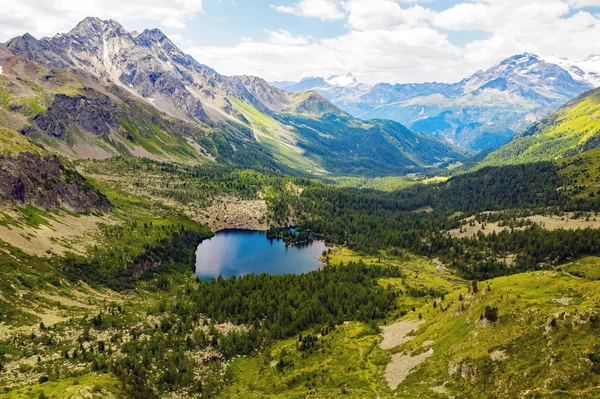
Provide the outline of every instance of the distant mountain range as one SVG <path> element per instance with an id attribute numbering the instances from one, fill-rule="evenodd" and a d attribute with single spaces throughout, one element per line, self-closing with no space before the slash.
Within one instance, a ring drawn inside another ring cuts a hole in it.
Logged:
<path id="1" fill-rule="evenodd" d="M 546 161 L 575 155 L 585 151 L 600 147 L 600 87 L 583 94 L 567 103 L 555 112 L 515 136 L 513 140 L 489 154 L 479 163 L 477 167 L 525 163 L 540 161 Z"/>
<path id="2" fill-rule="evenodd" d="M 577 62 L 555 57 L 541 57 L 526 53 L 508 58 L 485 71 L 479 71 L 457 83 L 377 84 L 373 86 L 359 83 L 352 75 L 334 76 L 327 78 L 306 78 L 299 82 L 273 82 L 274 86 L 293 92 L 309 90 L 315 90 L 352 115 L 361 118 L 382 118 L 398 121 L 413 130 L 434 134 L 462 147 L 478 151 L 498 147 L 511 139 L 513 135 L 525 129 L 533 123 L 548 115 L 567 101 L 591 89 L 600 86 L 600 56 L 594 55 L 581 62 Z"/>
<path id="3" fill-rule="evenodd" d="M 0 80 L 0 125 L 37 139 L 54 150 L 78 157 L 107 157 L 123 154 L 184 161 L 223 162 L 245 167 L 257 166 L 320 174 L 393 174 L 415 171 L 464 159 L 467 153 L 445 141 L 423 133 L 416 133 L 393 121 L 365 121 L 354 118 L 314 91 L 284 91 L 255 76 L 225 76 L 198 62 L 175 46 L 159 29 L 129 32 L 115 21 L 87 17 L 68 33 L 38 40 L 29 34 L 13 38 L 0 47 L 0 64 L 2 76 Z M 346 82 L 341 77 L 332 82 L 342 86 Z"/>

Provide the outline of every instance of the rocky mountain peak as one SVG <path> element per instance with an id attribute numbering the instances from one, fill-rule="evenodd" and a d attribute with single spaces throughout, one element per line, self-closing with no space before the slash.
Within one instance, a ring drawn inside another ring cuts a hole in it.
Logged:
<path id="1" fill-rule="evenodd" d="M 139 42 L 147 46 L 155 44 L 167 43 L 174 47 L 174 45 L 162 31 L 157 28 L 152 29 L 147 29 L 140 33 L 136 38 Z"/>
<path id="2" fill-rule="evenodd" d="M 65 35 L 56 35 L 59 36 L 64 36 L 72 38 L 76 38 L 83 42 L 87 39 L 96 39 L 105 36 L 120 36 L 129 35 L 129 33 L 119 22 L 112 20 L 105 20 L 95 17 L 87 17 L 79 23 Z"/>
<path id="3" fill-rule="evenodd" d="M 14 54 L 19 54 L 26 51 L 31 48 L 35 48 L 40 46 L 38 40 L 29 33 L 25 33 L 24 35 L 15 37 L 11 39 L 4 44 L 6 48 L 11 50 Z"/>

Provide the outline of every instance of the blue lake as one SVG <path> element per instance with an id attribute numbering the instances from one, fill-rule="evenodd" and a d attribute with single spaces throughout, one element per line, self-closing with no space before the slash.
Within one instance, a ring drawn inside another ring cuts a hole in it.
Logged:
<path id="1" fill-rule="evenodd" d="M 326 247 L 322 241 L 315 241 L 309 244 L 297 246 L 286 246 L 282 239 L 268 239 L 265 232 L 242 230 L 223 230 L 216 233 L 215 237 L 203 241 L 198 247 L 196 254 L 196 275 L 204 279 L 221 275 L 226 278 L 234 275 L 239 276 L 252 273 L 258 274 L 263 273 L 275 274 L 302 273 L 318 269 L 323 265 L 317 258 L 321 256 Z"/>

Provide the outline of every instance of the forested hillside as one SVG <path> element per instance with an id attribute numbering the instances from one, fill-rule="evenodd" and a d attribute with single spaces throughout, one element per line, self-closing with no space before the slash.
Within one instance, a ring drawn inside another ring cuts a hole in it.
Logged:
<path id="1" fill-rule="evenodd" d="M 292 394 L 294 398 L 321 391 L 324 398 L 343 393 L 359 398 L 376 391 L 382 397 L 425 394 L 442 383 L 447 391 L 476 398 L 493 383 L 485 370 L 493 366 L 495 380 L 509 381 L 512 374 L 488 354 L 504 350 L 506 368 L 527 369 L 517 345 L 539 342 L 534 330 L 511 321 L 522 316 L 510 301 L 529 310 L 526 287 L 549 273 L 564 287 L 572 286 L 574 278 L 555 272 L 563 269 L 586 276 L 596 263 L 569 264 L 600 252 L 600 234 L 596 223 L 597 195 L 578 189 L 595 179 L 599 155 L 586 153 L 557 164 L 550 162 L 487 168 L 428 184 L 412 183 L 409 187 L 392 192 L 337 187 L 320 181 L 208 164 L 196 166 L 123 157 L 75 162 L 74 167 L 114 208 L 101 214 L 74 216 L 89 227 L 78 235 L 60 238 L 59 226 L 74 217 L 62 209 L 41 211 L 16 207 L 3 212 L 3 232 L 21 231 L 29 235 L 28 243 L 12 238 L 2 246 L 4 328 L 0 337 L 1 378 L 8 398 L 19 397 L 28 386 L 37 394 L 66 395 L 66 389 L 95 389 L 96 394 L 140 398 L 172 396 L 235 397 L 245 390 L 250 396 Z M 232 196 L 243 205 L 265 201 L 265 218 L 272 227 L 293 224 L 310 238 L 321 238 L 340 247 L 323 253 L 325 268 L 304 275 L 254 275 L 198 281 L 192 277 L 195 245 L 212 234 L 201 222 L 216 223 L 208 214 L 214 205 L 225 200 L 230 213 L 235 211 Z M 433 356 L 423 364 L 425 385 L 408 386 L 414 375 L 398 385 L 386 382 L 399 348 L 408 348 L 418 358 L 422 352 L 407 341 L 400 347 L 380 348 L 380 326 L 422 321 L 415 342 L 432 341 Z M 593 360 L 597 349 L 584 338 L 593 333 L 597 311 L 586 297 L 580 303 L 582 326 L 567 331 L 575 356 L 564 356 L 556 363 L 581 383 L 563 386 L 567 392 L 590 392 L 597 380 Z M 555 322 L 559 332 L 575 315 L 569 306 L 557 304 L 531 319 L 536 326 Z M 460 346 L 449 328 L 465 329 L 460 337 L 493 352 L 467 350 L 468 358 L 458 358 L 443 348 Z M 532 379 L 514 381 L 503 398 L 536 386 L 538 380 L 551 378 L 542 370 Z M 42 243 L 45 226 L 56 229 L 52 252 L 32 252 L 30 242 Z M 468 375 L 452 373 L 447 366 L 449 360 L 477 374 L 475 386 Z M 521 298 L 508 295 L 507 278 L 518 279 Z M 502 344 L 492 345 L 487 331 L 506 331 Z M 564 318 L 552 316 L 557 307 L 566 306 Z M 258 367 L 269 381 L 268 385 L 254 374 Z M 476 328 L 484 334 L 475 338 L 467 335 Z M 569 228 L 571 221 L 589 229 Z M 564 353 L 552 343 L 552 353 Z M 486 321 L 476 324 L 481 312 Z"/>
<path id="2" fill-rule="evenodd" d="M 585 93 L 567 103 L 554 113 L 515 136 L 512 141 L 490 154 L 482 161 L 480 165 L 500 165 L 533 162 L 547 160 L 552 160 L 577 154 L 598 147 L 599 143 L 598 118 L 600 114 L 600 90 L 596 89 Z"/>

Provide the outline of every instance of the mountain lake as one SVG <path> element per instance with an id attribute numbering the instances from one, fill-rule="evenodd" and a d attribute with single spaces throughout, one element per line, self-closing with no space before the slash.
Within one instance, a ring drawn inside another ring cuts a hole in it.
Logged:
<path id="1" fill-rule="evenodd" d="M 312 243 L 293 246 L 286 245 L 282 239 L 267 239 L 266 232 L 246 230 L 231 229 L 218 231 L 215 236 L 200 243 L 196 252 L 196 275 L 202 279 L 207 279 L 221 275 L 225 278 L 253 273 L 284 274 L 299 274 L 319 269 L 324 264 L 318 259 L 326 248 L 323 241 L 313 241 Z"/>

